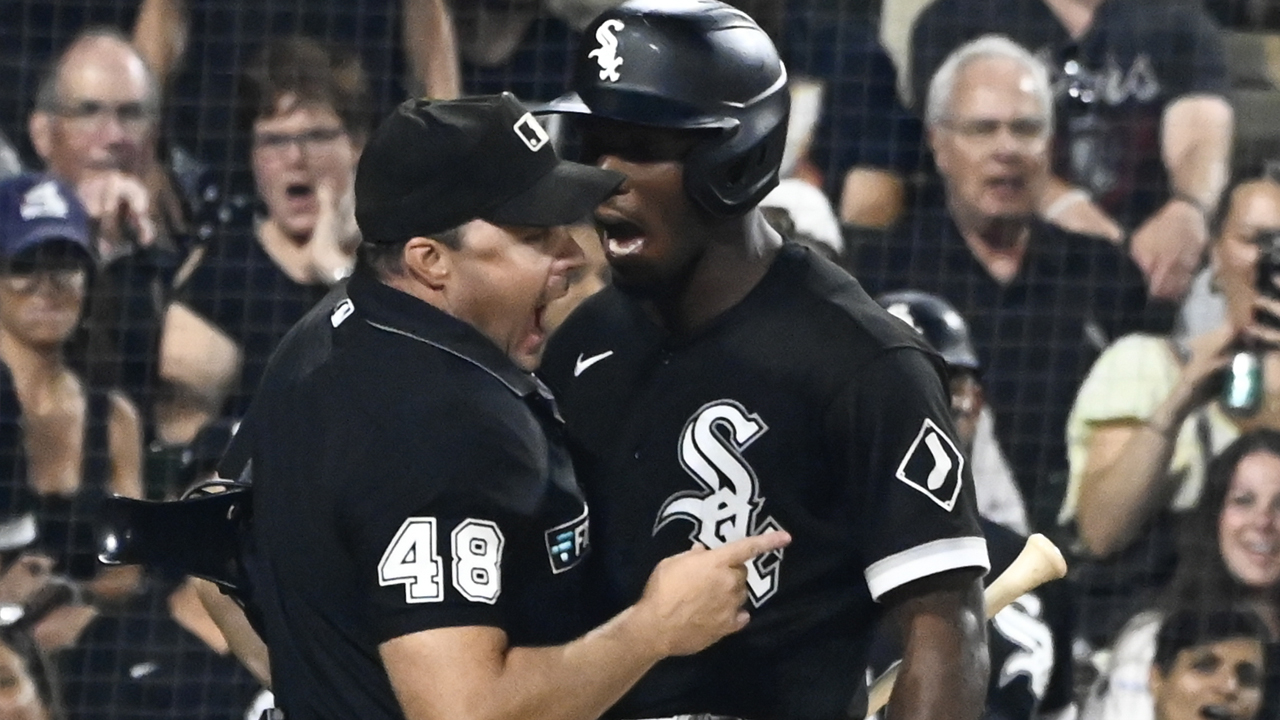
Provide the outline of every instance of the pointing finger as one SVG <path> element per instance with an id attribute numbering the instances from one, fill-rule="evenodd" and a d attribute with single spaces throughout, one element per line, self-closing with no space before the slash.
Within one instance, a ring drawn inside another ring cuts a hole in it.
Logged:
<path id="1" fill-rule="evenodd" d="M 785 531 L 777 530 L 760 535 L 747 537 L 729 543 L 708 552 L 717 554 L 727 565 L 740 565 L 760 555 L 786 547 L 791 541 L 791 535 Z"/>

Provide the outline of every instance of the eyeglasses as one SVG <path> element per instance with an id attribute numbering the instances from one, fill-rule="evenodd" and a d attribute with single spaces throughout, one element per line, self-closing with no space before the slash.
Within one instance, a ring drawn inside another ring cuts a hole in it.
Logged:
<path id="1" fill-rule="evenodd" d="M 992 119 L 952 119 L 944 120 L 944 126 L 962 137 L 986 142 L 994 140 L 998 135 L 1002 127 L 1007 127 L 1011 135 L 1019 141 L 1026 143 L 1042 140 L 1047 136 L 1048 124 L 1046 120 L 1041 118 L 1018 118 L 1008 121 Z"/>
<path id="2" fill-rule="evenodd" d="M 279 133 L 256 133 L 253 140 L 255 149 L 270 156 L 283 156 L 292 146 L 297 145 L 305 152 L 322 149 L 346 135 L 345 129 L 338 127 L 336 128 L 317 128 L 293 134 Z"/>
<path id="3" fill-rule="evenodd" d="M 52 108 L 52 112 L 79 128 L 87 130 L 99 130 L 105 127 L 112 118 L 128 133 L 137 134 L 144 132 L 155 122 L 158 114 L 156 109 L 152 104 L 145 102 L 134 102 L 112 103 L 93 100 L 83 100 L 70 103 L 59 103 Z"/>
<path id="4" fill-rule="evenodd" d="M 0 281 L 7 290 L 22 295 L 34 295 L 41 286 L 47 284 L 55 291 L 62 293 L 84 291 L 88 272 L 82 267 L 55 267 L 53 268 L 35 268 L 11 269 L 0 271 Z"/>

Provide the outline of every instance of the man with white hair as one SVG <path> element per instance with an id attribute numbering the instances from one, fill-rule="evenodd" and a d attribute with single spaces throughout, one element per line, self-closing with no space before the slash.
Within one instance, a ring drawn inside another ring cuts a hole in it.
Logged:
<path id="1" fill-rule="evenodd" d="M 974 344 L 987 371 L 986 384 L 1000 442 L 1031 509 L 1034 529 L 1037 506 L 1059 493 L 1066 466 L 1063 429 L 1076 387 L 1108 338 L 1140 329 L 1165 329 L 1171 309 L 1150 305 L 1141 271 L 1119 248 L 1102 239 L 1069 232 L 1037 219 L 1037 200 L 1047 180 L 1053 118 L 1052 97 L 1045 69 L 1029 52 L 1007 38 L 989 35 L 959 48 L 939 69 L 931 82 L 926 117 L 928 140 L 936 158 L 941 184 L 923 194 L 916 213 L 899 232 L 882 243 L 864 243 L 850 252 L 855 275 L 872 294 L 911 287 L 940 295 L 971 321 Z"/>
<path id="2" fill-rule="evenodd" d="M 1202 260 L 1209 224 L 1228 178 L 1234 115 L 1225 94 L 1228 84 L 1224 39 L 1199 3 L 1134 0 L 935 0 L 918 18 L 912 32 L 911 73 L 917 101 L 943 60 L 964 43 L 990 33 L 1003 33 L 1030 49 L 1049 71 L 1058 112 L 1052 162 L 1053 175 L 1037 199 L 1043 217 L 1075 231 L 1099 234 L 1118 242 L 1127 237 L 1129 252 L 1147 276 L 1156 296 L 1173 299 L 1181 297 Z"/>

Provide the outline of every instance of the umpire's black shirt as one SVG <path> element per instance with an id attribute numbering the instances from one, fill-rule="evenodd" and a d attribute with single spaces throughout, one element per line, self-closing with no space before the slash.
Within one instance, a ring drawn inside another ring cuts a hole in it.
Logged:
<path id="1" fill-rule="evenodd" d="M 263 616 L 277 702 L 289 720 L 402 718 L 378 654 L 380 643 L 414 632 L 448 626 L 496 626 L 506 631 L 513 645 L 564 643 L 578 633 L 580 561 L 586 551 L 587 512 L 561 439 L 554 406 L 542 386 L 469 325 L 358 271 L 345 290 L 335 291 L 292 330 L 274 356 L 229 458 L 249 453 L 254 485 L 253 560 L 251 570 L 255 603 Z"/>

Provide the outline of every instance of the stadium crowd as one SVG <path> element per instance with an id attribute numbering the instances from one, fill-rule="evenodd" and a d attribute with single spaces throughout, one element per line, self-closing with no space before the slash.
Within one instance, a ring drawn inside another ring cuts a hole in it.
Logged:
<path id="1" fill-rule="evenodd" d="M 774 39 L 788 68 L 792 105 L 782 184 L 763 203 L 776 230 L 846 268 L 872 295 L 937 346 L 952 370 L 952 402 L 984 519 L 1000 534 L 1046 533 L 1066 551 L 1073 571 L 995 617 L 989 718 L 1280 718 L 1280 153 L 1274 110 L 1280 81 L 1280 3 L 1249 0 L 736 0 Z M 297 319 L 352 270 L 360 237 L 352 206 L 355 166 L 375 121 L 410 94 L 441 98 L 509 91 L 528 104 L 552 100 L 566 88 L 583 28 L 616 0 L 310 0 L 0 0 L 0 507 L 0 718 L 255 718 L 271 701 L 257 674 L 238 665 L 198 597 L 195 581 L 98 563 L 97 511 L 105 494 L 172 500 L 211 475 L 277 344 Z M 548 317 L 555 323 L 609 278 L 595 235 L 578 228 L 590 267 Z M 549 122 L 570 157 L 575 143 L 569 127 Z"/>

